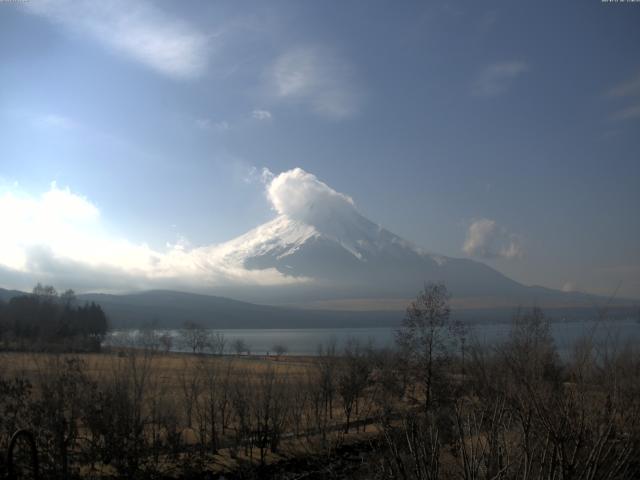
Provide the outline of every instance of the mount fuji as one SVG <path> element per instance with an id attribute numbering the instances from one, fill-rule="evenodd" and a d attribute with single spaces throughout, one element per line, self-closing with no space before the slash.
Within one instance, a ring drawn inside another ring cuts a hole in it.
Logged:
<path id="1" fill-rule="evenodd" d="M 411 298 L 427 282 L 444 282 L 457 305 L 474 306 L 513 306 L 533 303 L 555 305 L 588 303 L 587 296 L 522 285 L 483 263 L 469 259 L 455 258 L 429 253 L 378 225 L 360 214 L 351 198 L 332 189 L 314 176 L 300 169 L 294 169 L 272 179 L 267 189 L 267 195 L 278 214 L 276 218 L 224 244 L 208 247 L 201 251 L 202 257 L 212 264 L 231 266 L 251 272 L 271 272 L 284 281 L 269 285 L 233 287 L 220 287 L 215 291 L 245 300 L 272 303 L 291 303 L 292 298 L 313 304 L 343 307 L 353 304 L 379 306 L 382 299 L 390 301 Z"/>
<path id="2" fill-rule="evenodd" d="M 298 288 L 307 285 L 316 289 L 327 290 L 340 290 L 344 293 L 371 296 L 406 296 L 418 288 L 426 281 L 442 281 L 455 296 L 509 295 L 519 293 L 524 287 L 484 264 L 472 260 L 452 258 L 428 253 L 354 212 L 350 217 L 335 217 L 322 222 L 308 223 L 282 215 L 219 247 L 226 252 L 222 260 L 242 264 L 247 271 L 274 269 L 284 276 L 299 279 Z"/>

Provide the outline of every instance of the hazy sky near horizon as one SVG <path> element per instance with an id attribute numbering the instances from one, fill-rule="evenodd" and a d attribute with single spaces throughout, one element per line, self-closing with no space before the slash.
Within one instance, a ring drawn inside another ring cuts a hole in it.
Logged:
<path id="1" fill-rule="evenodd" d="M 360 213 L 428 251 L 483 261 L 522 283 L 605 294 L 640 297 L 640 3 L 474 1 L 404 2 L 359 1 L 347 2 L 122 1 L 33 1 L 0 3 L 0 213 L 0 286 L 17 287 L 12 273 L 28 270 L 47 274 L 45 262 L 33 260 L 44 249 L 77 263 L 130 261 L 131 270 L 143 270 L 134 257 L 152 252 L 174 253 L 177 264 L 183 251 L 227 241 L 274 217 L 274 204 L 264 195 L 272 176 L 298 167 L 353 199 Z"/>

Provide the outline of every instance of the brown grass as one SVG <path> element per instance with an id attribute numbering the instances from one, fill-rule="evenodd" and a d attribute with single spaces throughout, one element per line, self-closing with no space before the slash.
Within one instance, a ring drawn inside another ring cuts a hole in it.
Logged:
<path id="1" fill-rule="evenodd" d="M 162 386 L 179 389 L 181 380 L 185 373 L 195 370 L 199 362 L 206 361 L 209 366 L 222 365 L 232 361 L 235 373 L 256 378 L 270 369 L 279 374 L 286 375 L 293 379 L 305 377 L 315 366 L 315 357 L 273 356 L 243 356 L 230 355 L 220 356 L 196 355 L 181 353 L 159 353 L 150 355 L 151 369 L 151 377 L 159 378 Z M 115 373 L 124 360 L 121 352 L 113 351 L 104 353 L 57 354 L 24 352 L 0 352 L 0 376 L 19 376 L 34 380 L 58 361 L 68 358 L 79 358 L 85 366 L 85 373 L 93 380 L 99 380 Z"/>

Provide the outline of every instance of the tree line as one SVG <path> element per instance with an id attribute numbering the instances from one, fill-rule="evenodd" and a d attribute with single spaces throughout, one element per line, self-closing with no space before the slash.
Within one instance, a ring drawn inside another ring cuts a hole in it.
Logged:
<path id="1" fill-rule="evenodd" d="M 126 332 L 120 331 L 109 338 L 105 345 L 106 347 L 124 348 L 129 347 L 160 351 L 167 353 L 174 351 L 181 351 L 201 355 L 205 354 L 221 356 L 227 354 L 244 355 L 251 356 L 251 346 L 241 337 L 229 341 L 223 332 L 212 330 L 197 322 L 185 321 L 175 335 L 170 331 L 164 330 L 158 330 L 153 322 L 145 324 L 139 330 Z M 267 357 L 274 355 L 279 358 L 288 353 L 288 347 L 283 343 L 276 341 L 266 353 Z"/>
<path id="2" fill-rule="evenodd" d="M 56 349 L 97 351 L 108 330 L 108 319 L 101 307 L 93 302 L 79 305 L 73 290 L 67 290 L 59 295 L 54 287 L 37 284 L 31 294 L 22 295 L 11 298 L 7 303 L 0 302 L 0 344 L 6 349 L 31 350 L 36 349 L 47 350 Z"/>

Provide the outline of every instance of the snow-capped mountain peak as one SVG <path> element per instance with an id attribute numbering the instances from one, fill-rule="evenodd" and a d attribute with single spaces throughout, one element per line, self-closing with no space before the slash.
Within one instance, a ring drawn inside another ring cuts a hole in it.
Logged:
<path id="1" fill-rule="evenodd" d="M 413 295 L 426 281 L 444 281 L 455 295 L 482 295 L 511 292 L 524 287 L 485 265 L 475 261 L 429 254 L 366 218 L 358 212 L 351 198 L 337 192 L 304 171 L 298 169 L 281 174 L 272 180 L 266 192 L 278 216 L 273 219 L 228 242 L 214 246 L 197 249 L 198 267 L 204 272 L 216 272 L 241 284 L 254 285 L 268 295 L 263 287 L 295 285 L 304 290 L 310 298 L 326 296 L 377 296 L 392 297 Z"/>

